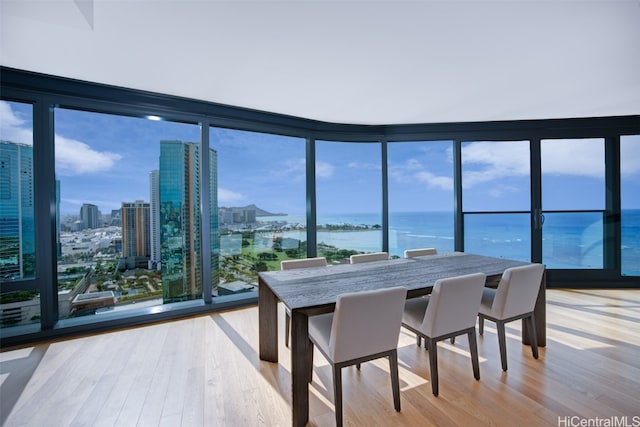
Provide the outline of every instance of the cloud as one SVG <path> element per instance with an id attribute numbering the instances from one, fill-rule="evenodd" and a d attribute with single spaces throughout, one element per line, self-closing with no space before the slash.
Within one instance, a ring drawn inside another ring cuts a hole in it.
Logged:
<path id="1" fill-rule="evenodd" d="M 24 127 L 26 123 L 26 121 L 18 116 L 12 109 L 10 104 L 5 101 L 0 101 L 0 140 L 31 145 L 33 145 L 33 134 L 32 129 Z"/>
<path id="2" fill-rule="evenodd" d="M 82 142 L 72 139 L 56 135 L 55 140 L 56 171 L 63 175 L 80 175 L 106 171 L 111 169 L 116 161 L 120 160 L 122 156 L 118 154 L 106 151 L 102 152 L 94 150 L 88 145 Z"/>
<path id="3" fill-rule="evenodd" d="M 404 167 L 408 170 L 418 170 L 423 168 L 423 167 L 422 163 L 418 160 L 413 158 L 409 158 L 405 163 Z"/>
<path id="4" fill-rule="evenodd" d="M 389 173 L 392 178 L 398 182 L 403 183 L 412 183 L 419 182 L 427 185 L 428 188 L 435 188 L 445 190 L 453 190 L 453 179 L 449 176 L 440 176 L 428 171 L 424 165 L 418 160 L 414 158 L 410 158 L 400 165 L 394 164 L 390 164 Z"/>
<path id="5" fill-rule="evenodd" d="M 464 143 L 462 150 L 463 174 L 463 187 L 469 188 L 481 183 L 512 177 L 528 176 L 530 172 L 529 142 L 491 141 Z M 560 140 L 546 140 L 542 142 L 542 170 L 544 174 L 565 175 L 600 178 L 604 177 L 604 145 L 601 139 L 564 139 Z M 640 150 L 630 149 L 636 153 L 632 154 L 640 158 Z M 634 169 L 630 164 L 627 169 Z"/>
<path id="6" fill-rule="evenodd" d="M 289 159 L 282 162 L 282 167 L 271 171 L 270 174 L 275 177 L 281 178 L 285 178 L 289 180 L 296 181 L 300 181 L 305 179 L 306 173 L 306 162 L 305 158 L 299 158 L 295 159 Z"/>
<path id="7" fill-rule="evenodd" d="M 604 145 L 601 139 L 574 139 L 570 140 L 565 139 L 561 140 L 547 140 L 543 141 L 541 146 L 542 154 L 542 169 L 544 174 L 571 175 L 600 178 L 604 177 L 605 164 L 604 157 Z"/>
<path id="8" fill-rule="evenodd" d="M 217 193 L 218 191 L 218 200 L 219 204 L 233 204 L 245 200 L 246 196 L 240 193 L 233 192 L 233 191 L 218 187 Z"/>
<path id="9" fill-rule="evenodd" d="M 475 142 L 463 145 L 462 150 L 463 176 L 462 183 L 465 188 L 469 188 L 478 184 L 508 177 L 529 175 L 529 144 L 518 142 Z M 471 165 L 477 165 L 475 171 Z"/>
<path id="10" fill-rule="evenodd" d="M 488 193 L 491 197 L 498 198 L 499 198 L 509 193 L 517 193 L 521 190 L 519 188 L 507 185 L 497 185 L 489 190 Z"/>
<path id="11" fill-rule="evenodd" d="M 334 166 L 329 163 L 321 161 L 316 161 L 315 170 L 316 168 L 316 177 L 319 178 L 327 178 L 332 176 L 334 171 Z"/>
<path id="12" fill-rule="evenodd" d="M 98 151 L 83 142 L 56 134 L 55 141 L 56 172 L 62 175 L 80 175 L 106 171 L 111 169 L 117 161 L 123 157 L 119 154 L 106 151 Z M 8 102 L 0 101 L 0 139 L 16 143 L 33 144 L 33 132 L 26 120 L 19 117 Z"/>
<path id="13" fill-rule="evenodd" d="M 426 171 L 422 171 L 415 174 L 416 179 L 420 182 L 424 183 L 430 188 L 436 188 L 444 190 L 453 190 L 453 178 L 446 176 L 438 176 L 430 172 Z"/>

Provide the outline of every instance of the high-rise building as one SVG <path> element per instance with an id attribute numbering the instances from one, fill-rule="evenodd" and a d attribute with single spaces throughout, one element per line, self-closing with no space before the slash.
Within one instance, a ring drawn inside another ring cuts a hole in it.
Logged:
<path id="1" fill-rule="evenodd" d="M 85 230 L 86 229 L 94 229 L 100 227 L 99 220 L 100 222 L 100 216 L 98 208 L 96 205 L 86 203 L 81 206 L 80 213 L 80 220 Z"/>
<path id="2" fill-rule="evenodd" d="M 199 144 L 179 141 L 161 141 L 159 174 L 160 204 L 160 229 L 163 293 L 164 302 L 197 299 L 202 297 L 202 269 L 200 195 L 201 188 L 199 179 L 200 163 L 200 153 Z M 211 185 L 211 209 L 210 226 L 215 220 L 215 230 L 211 230 L 212 244 L 212 285 L 217 286 L 218 279 L 217 204 L 217 186 L 210 179 L 216 175 L 216 152 L 209 149 L 210 168 L 209 181 Z"/>
<path id="3" fill-rule="evenodd" d="M 61 260 L 62 256 L 62 246 L 60 238 L 61 229 L 60 216 L 60 181 L 56 179 L 55 181 L 56 195 L 56 244 L 57 260 Z"/>
<path id="4" fill-rule="evenodd" d="M 123 202 L 121 210 L 123 250 L 123 258 L 136 257 L 142 257 L 148 259 L 150 256 L 150 204 L 140 200 L 133 202 Z"/>
<path id="5" fill-rule="evenodd" d="M 160 267 L 161 257 L 160 217 L 160 175 L 159 170 L 153 170 L 149 173 L 150 195 L 150 237 L 151 243 L 150 264 L 150 268 L 156 268 Z"/>
<path id="6" fill-rule="evenodd" d="M 35 273 L 35 240 L 34 217 L 33 164 L 33 148 L 29 145 L 4 141 L 0 141 L 0 280 L 11 280 L 32 277 Z"/>
<path id="7" fill-rule="evenodd" d="M 121 216 L 121 209 L 113 209 L 111 212 L 110 216 L 110 220 L 108 224 L 112 226 L 120 226 L 122 225 Z"/>
<path id="8" fill-rule="evenodd" d="M 217 293 L 220 276 L 219 260 L 220 258 L 219 214 L 218 207 L 218 194 L 217 190 L 218 186 L 217 177 L 217 150 L 209 149 L 209 161 L 210 207 L 210 250 L 211 256 L 210 260 L 211 268 L 211 276 L 212 290 Z"/>

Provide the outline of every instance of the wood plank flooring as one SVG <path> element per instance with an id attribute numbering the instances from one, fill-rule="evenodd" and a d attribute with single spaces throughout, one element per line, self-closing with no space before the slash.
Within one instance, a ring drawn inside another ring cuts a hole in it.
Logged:
<path id="1" fill-rule="evenodd" d="M 291 424 L 289 353 L 280 339 L 280 363 L 274 364 L 258 360 L 258 308 L 254 307 L 4 351 L 0 355 L 0 423 L 5 426 L 286 426 Z M 559 426 L 586 419 L 624 419 L 631 425 L 640 425 L 640 290 L 547 290 L 548 343 L 535 361 L 529 348 L 520 343 L 520 321 L 507 326 L 509 372 L 501 371 L 495 325 L 487 321 L 484 336 L 478 338 L 481 380 L 474 381 L 465 337 L 458 337 L 454 346 L 446 342 L 439 344 L 440 396 L 432 396 L 427 352 L 415 345 L 415 337 L 404 329 L 400 334 L 399 353 L 402 411 L 394 412 L 387 360 L 364 363 L 360 372 L 354 367 L 343 369 L 345 426 Z M 333 398 L 330 368 L 318 352 L 314 359 L 314 381 L 310 388 L 310 426 L 334 426 Z M 284 312 L 280 306 L 279 327 L 283 336 Z"/>

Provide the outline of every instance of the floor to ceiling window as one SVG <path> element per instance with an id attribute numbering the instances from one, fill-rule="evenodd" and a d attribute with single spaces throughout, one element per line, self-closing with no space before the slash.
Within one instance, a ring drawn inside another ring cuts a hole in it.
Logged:
<path id="1" fill-rule="evenodd" d="M 348 257 L 352 254 L 364 252 L 376 252 L 382 250 L 382 189 L 381 148 L 380 143 L 353 143 L 322 141 L 316 141 L 316 166 L 317 228 L 317 255 L 326 257 L 330 262 L 348 262 Z"/>
<path id="2" fill-rule="evenodd" d="M 605 206 L 605 173 L 604 138 L 548 140 L 541 141 L 542 201 L 543 222 L 542 227 L 542 259 L 547 268 L 566 269 L 586 268 L 591 269 L 603 269 L 604 243 L 603 229 Z"/>
<path id="3" fill-rule="evenodd" d="M 33 125 L 33 108 L 31 104 L 6 101 L 0 101 L 0 283 L 11 283 L 18 286 L 18 290 L 0 292 L 0 328 L 22 328 L 29 331 L 40 323 L 40 306 L 39 291 L 29 286 L 29 279 L 34 279 L 36 274 L 36 245 L 34 208 Z"/>
<path id="4" fill-rule="evenodd" d="M 96 329 L 151 322 L 255 302 L 258 272 L 279 269 L 281 260 L 325 255 L 331 263 L 348 262 L 349 254 L 386 250 L 396 258 L 407 248 L 434 247 L 440 252 L 457 250 L 525 261 L 541 261 L 548 267 L 548 286 L 638 286 L 640 248 L 640 127 L 637 116 L 502 123 L 366 126 L 325 123 L 41 75 L 1 68 L 0 134 L 0 337 L 4 347 Z"/>
<path id="5" fill-rule="evenodd" d="M 218 221 L 220 236 L 220 261 L 221 271 L 217 294 L 221 296 L 256 291 L 258 271 L 279 270 L 281 260 L 306 257 L 306 168 L 304 139 L 270 134 L 210 127 L 210 146 L 216 151 L 218 159 L 217 179 Z"/>
<path id="6" fill-rule="evenodd" d="M 621 202 L 621 269 L 623 275 L 634 276 L 640 276 L 640 135 L 621 136 L 620 145 Z"/>
<path id="7" fill-rule="evenodd" d="M 199 126 L 195 125 L 60 108 L 54 110 L 55 124 L 55 167 L 57 191 L 58 233 L 58 296 L 59 318 L 111 313 L 142 307 L 202 298 L 202 270 L 200 241 L 200 135 Z"/>
<path id="8" fill-rule="evenodd" d="M 402 257 L 404 249 L 433 247 L 440 253 L 454 251 L 454 227 L 453 204 L 454 197 L 453 176 L 452 141 L 421 141 L 419 142 L 394 142 L 388 144 L 388 186 L 389 208 L 389 255 Z"/>
<path id="9" fill-rule="evenodd" d="M 530 152 L 529 141 L 477 141 L 462 143 L 462 201 L 464 216 L 464 252 L 528 261 L 531 259 L 531 237 L 530 212 L 531 208 L 530 171 Z"/>

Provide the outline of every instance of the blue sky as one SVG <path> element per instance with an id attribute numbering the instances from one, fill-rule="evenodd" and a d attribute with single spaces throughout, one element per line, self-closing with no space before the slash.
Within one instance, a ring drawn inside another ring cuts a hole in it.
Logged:
<path id="1" fill-rule="evenodd" d="M 59 109 L 55 109 L 56 158 L 56 175 L 61 182 L 61 212 L 77 214 L 83 202 L 96 204 L 104 214 L 119 208 L 122 201 L 149 200 L 149 171 L 158 168 L 160 140 L 199 141 L 199 129 L 197 125 Z M 268 211 L 301 214 L 305 209 L 305 139 L 215 128 L 210 130 L 210 144 L 218 153 L 218 193 L 220 206 L 240 206 L 253 203 Z M 318 214 L 380 212 L 381 156 L 379 143 L 348 143 L 317 141 L 316 165 Z M 464 210 L 529 210 L 529 162 L 527 142 L 480 142 L 463 143 Z M 452 155 L 450 141 L 432 142 L 390 143 L 388 147 L 389 167 L 389 203 L 392 211 L 450 210 L 453 206 Z M 602 140 L 542 141 L 543 209 L 604 209 L 604 157 Z M 629 136 L 622 140 L 623 208 L 640 208 L 640 136 Z M 32 119 L 30 105 L 0 101 L 0 139 L 32 144 Z"/>

